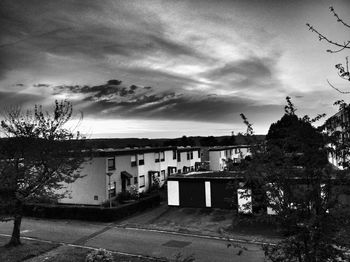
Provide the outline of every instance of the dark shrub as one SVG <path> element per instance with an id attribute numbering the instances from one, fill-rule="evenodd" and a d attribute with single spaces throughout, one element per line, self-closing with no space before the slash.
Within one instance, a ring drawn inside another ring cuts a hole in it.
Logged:
<path id="1" fill-rule="evenodd" d="M 156 206 L 160 204 L 160 194 L 154 194 L 138 201 L 110 208 L 91 206 L 62 205 L 36 204 L 28 204 L 24 206 L 23 210 L 25 216 L 40 217 L 40 218 L 69 219 L 75 219 L 93 221 L 97 221 L 108 222 L 120 219 L 130 215 L 137 212 L 142 211 L 148 208 Z"/>

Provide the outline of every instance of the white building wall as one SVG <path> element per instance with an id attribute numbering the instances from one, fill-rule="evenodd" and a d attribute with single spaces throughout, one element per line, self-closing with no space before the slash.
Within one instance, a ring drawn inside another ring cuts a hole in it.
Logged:
<path id="1" fill-rule="evenodd" d="M 197 150 L 193 150 L 193 159 L 187 160 L 187 152 L 181 152 L 181 162 L 177 162 L 177 159 L 173 159 L 173 149 L 164 150 L 164 161 L 155 162 L 155 152 L 147 152 L 143 153 L 144 164 L 139 166 L 139 158 L 140 154 L 136 152 L 125 155 L 119 155 L 107 157 L 93 157 L 93 159 L 83 164 L 82 174 L 87 176 L 71 184 L 67 185 L 67 189 L 71 191 L 71 198 L 66 198 L 59 201 L 62 203 L 98 205 L 108 200 L 109 178 L 107 174 L 111 174 L 110 178 L 111 186 L 115 185 L 116 193 L 122 192 L 122 177 L 121 172 L 125 171 L 133 176 L 130 180 L 130 185 L 125 187 L 127 191 L 131 185 L 136 185 L 141 193 L 148 190 L 151 184 L 149 171 L 154 171 L 159 172 L 161 185 L 165 183 L 169 175 L 168 171 L 168 167 L 184 168 L 183 166 L 195 168 L 195 163 L 200 161 Z M 115 158 L 115 169 L 111 170 L 108 170 L 108 159 L 112 158 Z M 136 155 L 136 166 L 131 166 L 131 158 Z M 144 176 L 144 186 L 141 185 L 141 176 Z M 165 172 L 164 179 L 160 174 L 164 170 Z"/>
<path id="2" fill-rule="evenodd" d="M 167 174 L 167 170 L 169 158 L 169 151 L 171 152 L 173 151 L 169 150 L 167 151 L 163 151 L 164 153 L 164 161 L 161 161 L 161 153 L 159 153 L 159 162 L 156 162 L 156 158 L 158 158 L 158 152 L 150 152 L 144 153 L 144 165 L 138 165 L 138 171 L 139 177 L 144 175 L 145 179 L 145 187 L 141 188 L 140 187 L 140 192 L 149 190 L 152 181 L 150 180 L 152 179 L 148 172 L 152 171 L 159 172 L 160 184 L 162 186 L 166 180 Z M 161 173 L 162 169 L 163 170 L 165 171 L 165 175 L 163 179 L 162 180 Z"/>
<path id="3" fill-rule="evenodd" d="M 132 175 L 133 175 L 133 177 L 130 181 L 130 186 L 126 187 L 128 188 L 132 185 L 134 185 L 134 177 L 138 177 L 138 171 L 137 166 L 131 166 L 131 155 L 118 155 L 120 156 L 115 156 L 115 170 L 109 170 L 108 172 L 107 165 L 107 159 L 112 158 L 114 157 L 105 157 L 106 161 L 105 165 L 106 165 L 105 173 L 109 172 L 112 173 L 111 180 L 111 182 L 112 186 L 115 181 L 116 187 L 116 193 L 122 192 L 122 179 L 121 172 L 125 171 Z M 106 181 L 106 187 L 108 193 L 108 177 Z"/>
<path id="4" fill-rule="evenodd" d="M 235 162 L 239 162 L 246 157 L 246 156 L 251 154 L 249 151 L 248 147 L 241 146 L 243 147 L 231 147 L 223 148 L 221 151 L 220 149 L 216 150 L 210 150 L 209 153 L 209 166 L 210 170 L 215 171 L 223 171 L 227 165 L 226 161 L 224 160 L 230 159 L 234 161 Z"/>
<path id="5" fill-rule="evenodd" d="M 170 175 L 168 171 L 168 167 L 177 167 L 177 158 L 173 159 L 173 150 L 167 150 L 169 151 L 165 151 L 165 162 L 162 163 L 162 169 L 165 169 L 166 171 L 166 179 L 167 179 L 169 175 Z M 177 153 L 175 150 L 175 154 L 177 157 Z M 177 171 L 178 170 L 174 171 L 176 173 Z"/>
<path id="6" fill-rule="evenodd" d="M 209 151 L 209 166 L 210 170 L 215 171 L 219 171 L 223 170 L 221 166 L 221 161 L 222 163 L 221 156 L 221 151 Z"/>
<path id="7" fill-rule="evenodd" d="M 60 203 L 73 204 L 95 205 L 99 205 L 107 199 L 106 188 L 106 176 L 105 169 L 106 165 L 104 157 L 95 157 L 97 158 L 87 159 L 87 161 L 82 164 L 82 168 L 80 172 L 83 177 L 77 179 L 74 183 L 66 184 L 64 191 L 67 190 L 71 193 L 65 198 L 59 200 Z M 58 193 L 60 193 L 64 190 L 62 190 Z"/>
<path id="8" fill-rule="evenodd" d="M 187 159 L 187 155 L 188 151 L 185 151 L 181 152 L 180 150 L 181 160 L 182 161 L 177 161 L 177 167 L 178 171 L 180 169 L 182 173 L 183 171 L 183 167 L 189 168 L 191 169 L 192 167 L 194 171 L 196 161 L 197 162 L 200 162 L 201 160 L 200 156 L 198 156 L 198 150 L 191 150 L 193 153 L 193 159 Z"/>

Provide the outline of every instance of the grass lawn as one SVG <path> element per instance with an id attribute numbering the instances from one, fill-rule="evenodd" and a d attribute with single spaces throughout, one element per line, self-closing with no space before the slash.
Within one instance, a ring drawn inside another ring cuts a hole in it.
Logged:
<path id="1" fill-rule="evenodd" d="M 0 235 L 0 261 L 3 262 L 16 262 L 23 261 L 30 258 L 34 257 L 38 255 L 49 251 L 57 247 L 59 245 L 57 244 L 47 243 L 43 242 L 24 240 L 22 240 L 22 245 L 15 247 L 7 248 L 3 246 L 9 241 L 9 237 L 1 237 Z"/>
<path id="2" fill-rule="evenodd" d="M 59 246 L 58 244 L 54 244 L 36 241 L 22 240 L 22 245 L 17 247 L 5 248 L 4 245 L 9 241 L 8 237 L 0 237 L 0 262 L 17 262 L 24 261 L 31 258 L 38 257 L 33 261 L 37 262 L 41 261 L 50 262 L 84 262 L 87 254 L 93 250 L 83 248 L 67 246 Z M 122 262 L 157 262 L 156 260 L 144 258 L 134 257 L 116 254 L 113 254 L 115 261 Z"/>
<path id="3" fill-rule="evenodd" d="M 88 249 L 76 247 L 66 246 L 62 246 L 45 256 L 45 262 L 84 262 L 86 257 L 88 253 L 92 251 Z M 122 262 L 156 262 L 156 260 L 152 259 L 134 257 L 116 254 L 113 254 L 114 258 L 115 261 Z"/>

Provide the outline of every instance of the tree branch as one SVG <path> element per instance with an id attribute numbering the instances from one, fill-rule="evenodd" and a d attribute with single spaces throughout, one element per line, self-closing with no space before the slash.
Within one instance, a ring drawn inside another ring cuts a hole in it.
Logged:
<path id="1" fill-rule="evenodd" d="M 349 47 L 350 41 L 344 42 L 344 44 L 341 44 L 337 42 L 333 41 L 329 39 L 324 35 L 322 34 L 318 31 L 312 26 L 308 23 L 306 24 L 310 31 L 314 32 L 315 33 L 319 36 L 319 40 L 321 41 L 324 40 L 330 44 L 336 46 L 340 47 L 344 49 L 350 49 L 350 45 Z M 331 52 L 338 52 L 339 50 L 334 51 L 332 50 L 326 51 Z"/>
<path id="2" fill-rule="evenodd" d="M 340 93 L 345 94 L 350 94 L 350 91 L 342 91 L 340 90 L 330 83 L 328 79 L 327 80 L 328 84 L 334 89 Z"/>
<path id="3" fill-rule="evenodd" d="M 337 18 L 337 22 L 339 22 L 343 24 L 345 26 L 349 28 L 350 28 L 350 25 L 344 22 L 338 15 L 334 10 L 333 6 L 330 6 L 329 8 L 331 13 Z"/>

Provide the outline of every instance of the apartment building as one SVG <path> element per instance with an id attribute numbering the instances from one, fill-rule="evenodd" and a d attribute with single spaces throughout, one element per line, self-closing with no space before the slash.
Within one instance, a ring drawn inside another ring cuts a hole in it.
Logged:
<path id="1" fill-rule="evenodd" d="M 201 155 L 200 148 L 198 147 L 178 147 L 177 150 L 177 173 L 185 173 L 193 171 L 197 170 L 196 169 L 196 165 L 198 165 L 201 161 Z"/>
<path id="2" fill-rule="evenodd" d="M 243 159 L 248 155 L 250 155 L 249 146 L 247 145 L 236 145 L 234 146 L 214 147 L 209 149 L 209 169 L 213 171 L 221 171 L 225 170 L 228 161 L 231 160 L 235 163 L 240 163 L 242 159 Z"/>
<path id="3" fill-rule="evenodd" d="M 70 192 L 68 197 L 60 200 L 61 203 L 94 205 L 98 205 L 109 199 L 110 196 L 114 197 L 120 192 L 128 191 L 133 184 L 137 188 L 139 192 L 145 192 L 149 190 L 154 182 L 154 176 L 160 180 L 160 186 L 164 184 L 170 174 L 191 170 L 195 165 L 195 161 L 200 162 L 200 153 L 198 153 L 199 148 L 189 148 L 163 147 L 155 147 L 141 148 L 112 149 L 94 150 L 93 157 L 82 164 L 80 173 L 83 177 L 70 184 L 67 184 L 66 189 Z M 189 154 L 189 159 L 186 158 Z"/>

